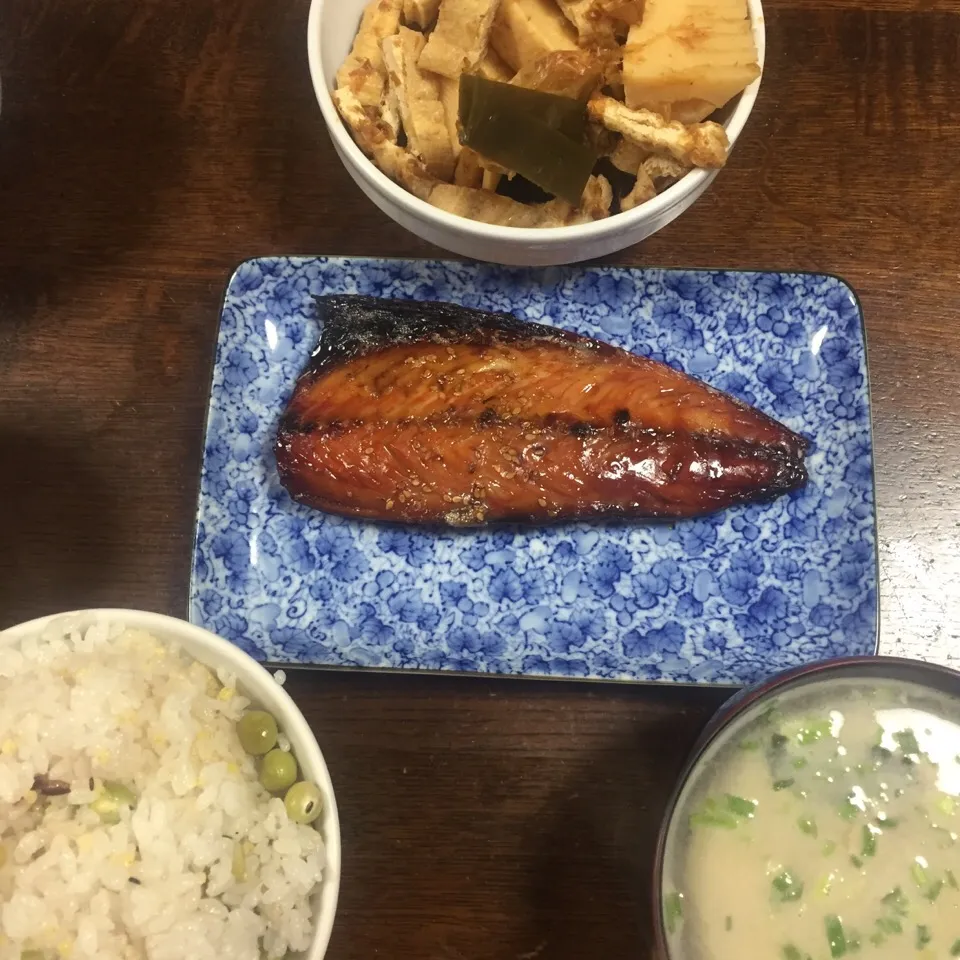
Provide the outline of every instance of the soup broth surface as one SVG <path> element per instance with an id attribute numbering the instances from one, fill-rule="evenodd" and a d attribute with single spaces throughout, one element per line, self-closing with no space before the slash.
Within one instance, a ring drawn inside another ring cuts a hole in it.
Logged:
<path id="1" fill-rule="evenodd" d="M 739 718 L 711 745 L 681 795 L 666 846 L 664 865 L 664 919 L 675 960 L 828 960 L 847 956 L 863 960 L 928 960 L 960 956 L 960 703 L 916 684 L 835 679 L 797 688 Z"/>

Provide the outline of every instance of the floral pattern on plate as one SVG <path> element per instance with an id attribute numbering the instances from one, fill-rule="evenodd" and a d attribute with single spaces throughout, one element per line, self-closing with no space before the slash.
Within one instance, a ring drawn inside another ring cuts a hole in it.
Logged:
<path id="1" fill-rule="evenodd" d="M 281 663 L 477 672 L 642 681 L 749 683 L 791 666 L 827 657 L 874 653 L 877 633 L 877 574 L 871 433 L 862 318 L 854 293 L 836 277 L 802 274 L 699 272 L 575 267 L 528 271 L 479 264 L 328 258 L 263 258 L 242 263 L 230 281 L 222 312 L 206 434 L 190 595 L 190 617 L 263 660 Z M 277 421 L 320 336 L 311 297 L 330 292 L 451 301 L 572 329 L 676 366 L 764 410 L 811 440 L 808 487 L 795 495 L 693 521 L 434 532 L 340 519 L 295 504 L 279 484 L 272 449 Z"/>

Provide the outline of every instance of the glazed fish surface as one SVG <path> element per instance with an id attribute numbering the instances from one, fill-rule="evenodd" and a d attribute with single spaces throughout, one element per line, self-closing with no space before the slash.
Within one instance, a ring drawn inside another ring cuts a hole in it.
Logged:
<path id="1" fill-rule="evenodd" d="M 308 370 L 300 378 L 281 421 L 275 449 L 280 480 L 295 500 L 330 513 L 382 521 L 473 526 L 504 522 L 541 523 L 563 520 L 696 517 L 741 503 L 771 500 L 806 483 L 805 440 L 765 414 L 672 368 L 599 341 L 554 328 L 450 304 L 338 295 L 317 298 L 323 334 Z"/>

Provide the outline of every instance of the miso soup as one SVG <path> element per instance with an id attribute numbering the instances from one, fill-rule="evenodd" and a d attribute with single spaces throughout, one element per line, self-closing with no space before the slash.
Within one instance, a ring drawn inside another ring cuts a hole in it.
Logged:
<path id="1" fill-rule="evenodd" d="M 666 841 L 663 878 L 665 924 L 673 960 L 830 960 L 851 956 L 863 960 L 892 960 L 960 957 L 960 701 L 912 683 L 837 678 L 797 688 L 744 713 L 708 749 L 681 794 Z"/>

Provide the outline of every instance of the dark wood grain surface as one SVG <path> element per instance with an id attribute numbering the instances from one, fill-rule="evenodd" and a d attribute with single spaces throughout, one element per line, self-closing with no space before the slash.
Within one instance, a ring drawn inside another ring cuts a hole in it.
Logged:
<path id="1" fill-rule="evenodd" d="M 383 217 L 359 192 L 335 158 L 316 106 L 305 59 L 306 0 L 1 0 L 0 16 L 0 626 L 58 609 L 116 604 L 184 614 L 205 402 L 221 293 L 235 263 L 254 254 L 293 253 L 436 256 L 438 252 Z M 615 262 L 639 265 L 809 269 L 840 273 L 860 292 L 867 319 L 873 395 L 882 563 L 883 649 L 945 659 L 960 654 L 960 231 L 960 5 L 954 0 L 769 0 L 767 70 L 759 104 L 729 166 L 708 194 L 682 219 Z M 289 686 L 316 729 L 340 795 L 344 837 L 343 899 L 330 954 L 334 960 L 380 956 L 468 960 L 648 955 L 649 853 L 667 792 L 695 735 L 726 694 L 721 691 L 309 672 L 292 674 Z"/>

